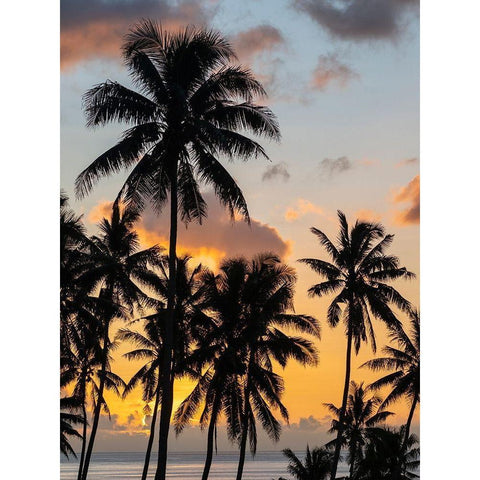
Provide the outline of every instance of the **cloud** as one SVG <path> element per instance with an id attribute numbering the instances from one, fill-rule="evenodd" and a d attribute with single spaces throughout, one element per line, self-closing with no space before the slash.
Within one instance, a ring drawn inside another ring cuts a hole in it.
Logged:
<path id="1" fill-rule="evenodd" d="M 335 83 L 344 88 L 350 80 L 357 78 L 359 75 L 348 66 L 339 61 L 336 54 L 329 54 L 327 55 L 320 55 L 318 59 L 318 63 L 313 73 L 311 84 L 311 88 L 318 90 L 325 90 L 330 84 Z"/>
<path id="2" fill-rule="evenodd" d="M 285 44 L 285 39 L 279 30 L 272 26 L 267 24 L 263 24 L 241 32 L 236 35 L 232 38 L 232 45 L 233 43 L 237 55 L 241 61 L 251 62 L 258 56 L 265 52 L 271 51 Z"/>
<path id="3" fill-rule="evenodd" d="M 326 178 L 331 178 L 335 176 L 350 170 L 354 168 L 354 164 L 345 156 L 343 156 L 335 159 L 325 158 L 321 161 L 319 166 L 320 172 L 321 177 Z"/>
<path id="4" fill-rule="evenodd" d="M 292 241 L 283 239 L 276 228 L 253 218 L 250 226 L 240 219 L 233 223 L 225 209 L 221 206 L 213 193 L 207 192 L 203 196 L 208 206 L 208 216 L 201 225 L 192 222 L 186 227 L 180 222 L 178 229 L 178 255 L 190 254 L 199 262 L 203 263 L 211 268 L 216 269 L 221 261 L 226 257 L 239 256 L 252 257 L 260 252 L 267 251 L 277 253 L 283 260 L 290 255 L 292 247 Z M 145 210 L 136 228 L 142 246 L 147 247 L 158 244 L 167 248 L 169 235 L 168 208 L 159 216 L 155 215 L 150 209 Z M 87 218 L 95 218 L 98 212 L 107 212 L 112 202 L 102 202 L 91 210 Z"/>
<path id="5" fill-rule="evenodd" d="M 310 213 L 314 213 L 320 215 L 324 215 L 325 213 L 324 209 L 320 207 L 305 199 L 299 198 L 296 203 L 295 207 L 288 207 L 286 211 L 284 216 L 285 220 L 291 222 Z"/>
<path id="6" fill-rule="evenodd" d="M 131 26 L 143 18 L 151 18 L 159 21 L 165 30 L 176 30 L 190 24 L 203 25 L 207 23 L 212 6 L 209 7 L 196 0 L 181 0 L 174 3 L 167 0 L 115 0 L 111 1 L 99 0 L 61 0 L 61 63 L 62 69 L 66 69 L 82 61 L 100 57 L 105 58 L 120 58 L 120 49 L 123 37 Z"/>
<path id="7" fill-rule="evenodd" d="M 285 162 L 281 162 L 267 167 L 266 171 L 262 174 L 262 181 L 267 181 L 275 179 L 281 177 L 284 182 L 289 181 L 290 175 L 287 169 L 287 165 Z"/>
<path id="8" fill-rule="evenodd" d="M 373 222 L 380 222 L 382 219 L 382 215 L 379 213 L 369 209 L 360 209 L 355 213 L 355 217 L 360 220 L 362 221 Z"/>
<path id="9" fill-rule="evenodd" d="M 407 166 L 417 165 L 419 164 L 419 160 L 418 157 L 414 157 L 412 158 L 408 158 L 397 162 L 395 166 L 398 168 L 400 167 Z"/>
<path id="10" fill-rule="evenodd" d="M 324 422 L 320 421 L 311 415 L 307 418 L 303 417 L 299 419 L 298 428 L 301 430 L 310 431 L 314 431 L 319 429 L 323 426 L 324 426 L 326 422 Z"/>
<path id="11" fill-rule="evenodd" d="M 342 0 L 335 2 L 328 0 L 293 0 L 293 4 L 296 9 L 307 14 L 318 24 L 333 36 L 345 40 L 379 40 L 396 38 L 403 29 L 406 19 L 406 14 L 411 11 L 418 11 L 419 0 Z"/>
<path id="12" fill-rule="evenodd" d="M 394 192 L 393 203 L 398 204 L 407 203 L 410 205 L 402 210 L 397 210 L 394 214 L 394 223 L 398 225 L 403 226 L 419 224 L 420 220 L 420 176 L 417 175 L 405 186 Z"/>

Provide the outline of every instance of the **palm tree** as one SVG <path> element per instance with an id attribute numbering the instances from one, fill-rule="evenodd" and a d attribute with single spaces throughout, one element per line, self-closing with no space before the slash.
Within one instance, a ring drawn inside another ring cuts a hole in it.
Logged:
<path id="1" fill-rule="evenodd" d="M 331 470 L 331 465 L 333 457 L 333 454 L 326 449 L 317 447 L 310 451 L 308 444 L 307 446 L 306 455 L 303 462 L 297 457 L 291 449 L 284 449 L 283 454 L 289 459 L 289 464 L 287 467 L 288 472 L 297 480 L 326 480 Z M 286 480 L 281 478 L 278 480 Z"/>
<path id="2" fill-rule="evenodd" d="M 380 397 L 376 396 L 367 399 L 365 390 L 362 383 L 358 384 L 354 381 L 351 381 L 349 394 L 344 419 L 343 441 L 342 446 L 347 445 L 349 450 L 348 461 L 350 465 L 350 471 L 349 478 L 354 478 L 354 470 L 358 456 L 362 454 L 362 448 L 365 443 L 365 437 L 369 428 L 373 427 L 384 421 L 394 413 L 387 411 L 376 412 L 382 401 Z M 332 426 L 328 433 L 332 433 L 339 430 L 339 421 L 341 410 L 332 404 L 325 404 L 329 411 L 338 417 L 332 421 Z M 326 445 L 328 447 L 335 446 L 336 441 L 334 440 Z"/>
<path id="3" fill-rule="evenodd" d="M 71 455 L 76 458 L 76 454 L 69 441 L 68 436 L 82 439 L 82 435 L 75 429 L 75 425 L 80 424 L 84 422 L 84 417 L 76 413 L 72 413 L 72 411 L 78 410 L 79 406 L 78 401 L 79 400 L 72 396 L 69 397 L 65 396 L 60 399 L 60 450 L 67 458 Z"/>
<path id="4" fill-rule="evenodd" d="M 405 434 L 405 428 L 401 426 L 400 430 L 376 428 L 369 429 L 365 450 L 363 457 L 359 462 L 357 471 L 353 480 L 408 480 L 419 478 L 419 475 L 414 471 L 418 471 L 420 450 L 416 446 L 418 443 L 418 438 L 412 434 L 404 442 Z M 397 476 L 399 470 L 403 473 Z"/>
<path id="5" fill-rule="evenodd" d="M 292 328 L 302 333 L 314 334 L 318 337 L 320 333 L 317 321 L 313 317 L 286 312 L 293 310 L 294 285 L 297 278 L 292 268 L 282 263 L 277 256 L 267 253 L 259 255 L 248 263 L 241 259 L 239 261 L 246 274 L 238 297 L 239 321 L 239 338 L 244 346 L 245 372 L 242 384 L 243 393 L 242 397 L 241 420 L 239 440 L 240 454 L 236 480 L 241 480 L 245 458 L 247 437 L 249 437 L 250 449 L 254 455 L 256 448 L 256 417 L 260 420 L 262 426 L 273 441 L 278 441 L 281 430 L 281 425 L 272 413 L 272 408 L 278 409 L 284 420 L 288 421 L 288 412 L 280 400 L 284 387 L 282 378 L 273 371 L 272 360 L 278 362 L 281 367 L 285 367 L 289 359 L 293 359 L 305 365 L 315 365 L 317 361 L 317 351 L 312 342 L 303 337 L 288 335 L 278 327 Z"/>
<path id="6" fill-rule="evenodd" d="M 120 329 L 116 335 L 119 340 L 129 341 L 135 344 L 138 348 L 123 355 L 128 359 L 133 360 L 143 359 L 147 361 L 132 377 L 125 389 L 124 396 L 131 392 L 140 382 L 143 386 L 143 401 L 147 403 L 154 401 L 149 439 L 146 452 L 142 480 L 146 480 L 155 433 L 157 413 L 160 402 L 161 390 L 160 378 L 164 344 L 166 313 L 163 302 L 159 302 L 155 313 L 133 321 L 131 325 L 143 319 L 145 334 L 127 329 Z M 188 375 L 196 377 L 195 365 L 191 358 L 191 346 L 200 336 L 204 326 L 203 321 L 199 324 L 195 306 L 202 297 L 202 284 L 199 279 L 205 271 L 201 264 L 191 271 L 188 267 L 189 256 L 177 259 L 177 289 L 175 335 L 175 351 L 172 384 L 175 378 L 179 378 Z M 164 298 L 167 291 L 168 275 L 165 268 L 168 264 L 168 259 L 164 257 L 161 266 L 161 281 L 156 291 Z"/>
<path id="7" fill-rule="evenodd" d="M 385 235 L 383 225 L 358 220 L 351 229 L 344 214 L 338 210 L 340 229 L 337 244 L 333 243 L 324 232 L 312 227 L 311 232 L 316 236 L 331 258 L 332 262 L 311 258 L 300 259 L 326 280 L 311 287 L 308 291 L 310 296 L 322 297 L 331 294 L 336 294 L 328 309 L 327 321 L 334 328 L 343 316 L 347 334 L 346 368 L 342 402 L 334 457 L 332 465 L 331 480 L 335 480 L 342 439 L 350 378 L 352 345 L 353 342 L 357 354 L 362 341 L 366 342 L 370 340 L 373 352 L 377 351 L 372 317 L 381 320 L 390 328 L 399 328 L 401 324 L 390 307 L 391 304 L 403 311 L 411 311 L 411 305 L 401 294 L 386 282 L 401 278 L 410 279 L 415 275 L 399 265 L 399 259 L 392 255 L 386 255 L 385 251 L 393 241 L 393 235 Z M 343 312 L 340 305 L 344 305 Z"/>
<path id="8" fill-rule="evenodd" d="M 285 327 L 318 336 L 319 330 L 316 320 L 312 317 L 286 312 L 292 307 L 293 287 L 296 275 L 273 254 L 263 254 L 249 262 L 242 258 L 231 259 L 223 261 L 218 275 L 208 274 L 204 277 L 205 289 L 204 310 L 213 320 L 210 328 L 193 354 L 205 369 L 191 393 L 182 403 L 175 414 L 176 432 L 180 433 L 203 404 L 200 423 L 203 428 L 208 424 L 207 453 L 202 479 L 208 478 L 213 455 L 214 437 L 218 420 L 222 414 L 226 416 L 229 439 L 240 442 L 239 479 L 242 475 L 248 435 L 252 452 L 256 450 L 256 416 L 271 438 L 278 440 L 281 428 L 271 409 L 278 409 L 284 418 L 288 420 L 288 413 L 281 401 L 283 379 L 273 371 L 272 361 L 276 360 L 283 368 L 291 357 L 304 364 L 315 364 L 317 359 L 316 350 L 312 343 L 305 338 L 288 335 L 278 328 Z"/>
<path id="9" fill-rule="evenodd" d="M 96 313 L 101 323 L 100 327 L 101 357 L 100 378 L 97 395 L 97 400 L 94 412 L 91 431 L 83 468 L 82 480 L 86 480 L 90 461 L 103 402 L 103 392 L 108 379 L 107 375 L 108 353 L 112 345 L 109 336 L 110 325 L 115 318 L 126 318 L 133 314 L 135 308 L 141 309 L 146 306 L 154 305 L 155 301 L 145 293 L 140 287 L 155 288 L 158 284 L 158 278 L 152 268 L 160 263 L 160 249 L 157 245 L 141 251 L 137 234 L 132 228 L 140 216 L 137 212 L 128 208 L 122 210 L 118 202 L 114 202 L 111 219 L 104 218 L 99 224 L 100 236 L 92 237 L 90 248 L 90 263 L 79 279 L 84 292 L 89 293 L 99 291 L 98 298 L 100 303 L 97 308 Z"/>
<path id="10" fill-rule="evenodd" d="M 384 347 L 383 352 L 386 356 L 365 362 L 361 367 L 367 367 L 375 371 L 382 370 L 387 370 L 392 372 L 369 385 L 370 389 L 377 390 L 385 386 L 392 386 L 392 390 L 382 403 L 381 408 L 385 408 L 392 403 L 402 397 L 406 397 L 410 403 L 410 409 L 405 428 L 404 444 L 406 445 L 410 435 L 411 424 L 416 407 L 420 400 L 420 317 L 418 311 L 412 311 L 410 316 L 411 320 L 411 333 L 409 337 L 403 328 L 395 330 L 390 333 L 390 339 L 397 343 L 398 348 L 390 346 Z"/>
<path id="11" fill-rule="evenodd" d="M 169 242 L 170 276 L 167 309 L 170 315 L 166 331 L 160 428 L 160 446 L 156 480 L 165 478 L 168 431 L 174 394 L 169 385 L 173 340 L 175 280 L 175 267 L 178 212 L 185 222 L 193 220 L 201 221 L 206 214 L 206 205 L 199 188 L 199 181 L 212 186 L 219 199 L 228 209 L 233 217 L 235 212 L 241 213 L 248 220 L 247 204 L 240 189 L 221 163 L 219 157 L 247 159 L 260 156 L 267 157 L 261 145 L 242 133 L 249 132 L 255 135 L 276 140 L 280 137 L 277 121 L 270 109 L 253 103 L 256 97 L 265 95 L 265 91 L 249 70 L 229 63 L 236 58 L 232 46 L 216 32 L 189 27 L 177 33 L 164 32 L 154 21 L 146 20 L 132 28 L 126 37 L 123 47 L 123 56 L 138 92 L 111 81 L 96 85 L 85 94 L 84 101 L 88 126 L 104 125 L 110 122 L 122 122 L 130 125 L 118 143 L 101 155 L 79 175 L 76 181 L 76 192 L 79 197 L 85 196 L 100 178 L 135 165 L 120 192 L 130 204 L 142 208 L 148 200 L 160 212 L 170 195 L 170 238 Z"/>
<path id="12" fill-rule="evenodd" d="M 99 386 L 102 375 L 102 350 L 99 341 L 102 331 L 98 328 L 101 322 L 97 321 L 94 325 L 89 324 L 80 314 L 72 324 L 68 324 L 69 351 L 61 357 L 61 388 L 73 387 L 73 393 L 71 398 L 81 412 L 83 430 L 81 435 L 82 443 L 77 480 L 82 478 L 86 448 L 88 419 L 87 412 L 88 396 L 95 412 L 97 402 L 101 401 L 101 408 L 109 415 L 109 409 L 102 395 L 99 395 Z M 121 378 L 110 370 L 110 353 L 118 344 L 110 343 L 108 351 L 108 355 L 104 373 L 105 377 L 104 382 L 105 387 L 120 396 L 119 388 L 126 386 Z"/>

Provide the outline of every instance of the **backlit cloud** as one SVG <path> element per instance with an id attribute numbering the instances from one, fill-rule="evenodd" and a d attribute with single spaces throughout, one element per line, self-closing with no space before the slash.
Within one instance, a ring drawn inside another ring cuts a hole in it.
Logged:
<path id="1" fill-rule="evenodd" d="M 350 80 L 358 78 L 358 74 L 352 70 L 349 66 L 340 62 L 335 54 L 319 55 L 317 66 L 313 73 L 311 84 L 311 88 L 319 90 L 324 90 L 331 84 L 336 84 L 341 87 L 345 87 Z"/>
<path id="2" fill-rule="evenodd" d="M 293 4 L 296 9 L 307 14 L 319 25 L 333 36 L 345 40 L 372 40 L 393 39 L 397 37 L 402 30 L 411 12 L 417 12 L 419 0 L 341 0 L 337 1 L 327 0 L 293 0 Z"/>
<path id="3" fill-rule="evenodd" d="M 291 222 L 296 220 L 308 214 L 312 213 L 320 215 L 324 215 L 326 213 L 322 207 L 316 205 L 309 201 L 302 198 L 299 198 L 296 203 L 295 206 L 289 207 L 287 209 L 284 216 L 285 220 Z"/>
<path id="4" fill-rule="evenodd" d="M 263 251 L 274 252 L 284 259 L 290 255 L 292 247 L 292 242 L 281 237 L 277 229 L 252 217 L 250 226 L 240 219 L 232 223 L 228 214 L 215 197 L 213 193 L 207 193 L 203 195 L 208 205 L 208 218 L 204 220 L 202 225 L 191 222 L 187 228 L 180 222 L 178 232 L 178 255 L 190 254 L 195 257 L 195 261 L 200 262 L 213 269 L 217 268 L 223 258 L 242 255 L 247 257 L 251 257 Z M 168 209 L 159 216 L 147 209 L 143 214 L 136 228 L 142 246 L 147 247 L 157 244 L 167 248 L 169 235 Z M 87 219 L 96 219 L 100 213 L 108 212 L 106 217 L 110 216 L 111 202 L 104 202 L 91 209 Z"/>
<path id="5" fill-rule="evenodd" d="M 394 222 L 398 225 L 403 226 L 415 224 L 419 224 L 420 220 L 420 176 L 417 175 L 405 186 L 394 192 L 393 203 L 398 204 L 407 204 L 408 206 L 401 210 L 394 211 Z"/>
<path id="6" fill-rule="evenodd" d="M 343 156 L 335 159 L 325 158 L 321 161 L 319 166 L 320 172 L 321 177 L 326 178 L 331 178 L 335 176 L 350 170 L 354 168 L 354 164 L 345 156 Z"/>
<path id="7" fill-rule="evenodd" d="M 203 5 L 201 1 L 195 0 L 180 0 L 176 2 L 171 2 L 167 0 L 114 0 L 110 1 L 100 0 L 61 0 L 61 67 L 65 69 L 74 65 L 79 62 L 91 59 L 96 57 L 120 59 L 120 49 L 123 37 L 131 26 L 143 18 L 151 18 L 160 22 L 165 30 L 176 30 L 189 24 L 202 25 L 206 24 L 209 17 L 207 12 L 213 5 Z"/>
<path id="8" fill-rule="evenodd" d="M 262 181 L 267 181 L 279 178 L 282 178 L 284 182 L 288 181 L 290 177 L 290 174 L 287 169 L 287 165 L 284 161 L 276 164 L 268 166 L 266 170 L 262 176 Z"/>

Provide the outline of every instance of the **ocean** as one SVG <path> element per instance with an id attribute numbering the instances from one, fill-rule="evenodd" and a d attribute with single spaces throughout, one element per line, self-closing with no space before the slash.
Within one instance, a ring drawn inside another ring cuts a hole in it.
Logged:
<path id="1" fill-rule="evenodd" d="M 108 479 L 123 480 L 140 479 L 143 468 L 144 452 L 109 453 L 97 453 L 92 455 L 92 462 L 89 469 L 89 480 L 104 480 Z M 280 477 L 290 479 L 286 469 L 288 462 L 281 452 L 258 452 L 253 459 L 248 455 L 245 463 L 243 480 L 276 480 Z M 205 458 L 205 453 L 180 452 L 170 452 L 167 470 L 167 479 L 200 480 Z M 209 478 L 227 480 L 235 478 L 238 459 L 238 452 L 219 452 L 213 459 L 212 466 Z M 61 480 L 77 480 L 78 461 L 74 459 L 68 460 L 62 457 L 60 477 Z M 156 463 L 156 454 L 152 454 L 148 478 L 153 479 Z M 338 470 L 338 477 L 347 473 L 347 465 L 340 464 Z M 302 459 L 306 452 L 296 452 Z"/>

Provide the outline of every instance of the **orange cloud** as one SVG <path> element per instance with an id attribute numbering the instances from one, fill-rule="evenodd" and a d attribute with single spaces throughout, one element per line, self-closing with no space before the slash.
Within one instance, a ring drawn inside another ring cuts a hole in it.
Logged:
<path id="1" fill-rule="evenodd" d="M 393 201 L 396 204 L 409 203 L 409 206 L 401 210 L 394 212 L 394 223 L 401 226 L 416 224 L 419 224 L 420 220 L 420 176 L 417 175 L 405 186 L 394 192 Z"/>
<path id="2" fill-rule="evenodd" d="M 284 218 L 288 221 L 294 221 L 303 216 L 309 213 L 313 213 L 321 215 L 325 214 L 324 210 L 320 207 L 307 200 L 301 198 L 297 200 L 296 206 L 290 207 L 286 210 Z"/>
<path id="3" fill-rule="evenodd" d="M 360 220 L 362 221 L 373 222 L 377 222 L 381 221 L 382 217 L 382 215 L 372 210 L 366 209 L 360 209 L 355 213 L 355 217 Z"/>
<path id="4" fill-rule="evenodd" d="M 120 58 L 120 49 L 122 38 L 127 32 L 129 28 L 141 18 L 151 18 L 160 20 L 165 30 L 176 30 L 189 24 L 204 25 L 208 17 L 204 6 L 199 1 L 191 0 L 181 0 L 174 5 L 166 0 L 137 0 L 133 2 L 106 2 L 102 0 L 84 0 L 80 3 L 76 0 L 62 0 L 61 11 L 61 69 L 67 69 L 82 61 L 100 57 Z"/>
<path id="5" fill-rule="evenodd" d="M 186 227 L 180 222 L 178 232 L 178 255 L 190 254 L 195 260 L 213 269 L 217 268 L 223 258 L 242 255 L 248 258 L 262 251 L 274 252 L 284 259 L 288 257 L 292 250 L 293 242 L 282 238 L 277 229 L 256 219 L 252 218 L 250 227 L 243 220 L 232 222 L 228 214 L 215 197 L 213 193 L 207 193 L 203 195 L 209 207 L 208 216 L 201 225 L 192 222 Z M 164 247 L 168 247 L 169 230 L 168 209 L 158 217 L 148 208 L 143 214 L 136 228 L 142 246 L 147 247 L 157 244 Z M 91 210 L 87 218 L 91 221 L 110 215 L 112 202 L 102 202 Z"/>
<path id="6" fill-rule="evenodd" d="M 405 166 L 418 165 L 419 161 L 420 160 L 416 157 L 412 157 L 414 158 L 410 158 L 404 159 L 396 163 L 395 166 L 397 168 Z"/>
<path id="7" fill-rule="evenodd" d="M 104 218 L 110 218 L 112 213 L 113 201 L 102 201 L 93 207 L 89 212 L 87 217 L 88 221 L 95 224 L 100 222 Z"/>

